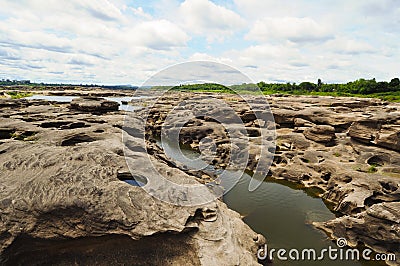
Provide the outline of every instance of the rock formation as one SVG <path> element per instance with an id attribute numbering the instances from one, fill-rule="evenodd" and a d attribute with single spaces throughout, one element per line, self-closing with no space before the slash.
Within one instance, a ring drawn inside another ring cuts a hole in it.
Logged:
<path id="1" fill-rule="evenodd" d="M 0 100 L 0 179 L 0 265 L 44 264 L 49 263 L 63 265 L 76 263 L 104 265 L 116 264 L 143 265 L 213 265 L 228 264 L 257 265 L 257 248 L 265 242 L 242 221 L 239 214 L 230 210 L 219 200 L 200 206 L 181 207 L 157 200 L 140 188 L 121 181 L 129 178 L 130 173 L 125 162 L 121 137 L 124 113 L 119 111 L 103 113 L 103 107 L 96 104 L 89 107 L 80 99 L 78 109 L 70 110 L 67 103 L 50 104 L 44 101 L 10 100 Z M 154 163 L 160 170 L 173 173 L 173 178 L 186 182 L 197 182 L 190 176 L 182 171 L 154 158 Z M 137 168 L 136 174 L 142 174 L 141 158 L 148 156 L 145 150 L 132 150 Z"/>
<path id="2" fill-rule="evenodd" d="M 86 97 L 82 97 L 73 99 L 70 105 L 70 109 L 79 111 L 84 112 L 100 113 L 104 113 L 112 111 L 117 111 L 119 106 L 117 102 L 106 100 L 102 98 L 90 96 L 84 96 Z"/>
<path id="3" fill-rule="evenodd" d="M 400 258 L 400 227 L 399 223 L 400 215 L 398 204 L 400 200 L 400 157 L 398 150 L 400 131 L 400 105 L 372 99 L 337 98 L 331 97 L 269 97 L 269 103 L 276 122 L 276 149 L 266 148 L 273 153 L 274 160 L 268 174 L 277 179 L 282 179 L 297 183 L 306 187 L 318 187 L 322 192 L 318 196 L 322 197 L 341 217 L 335 220 L 315 225 L 327 231 L 334 238 L 344 237 L 356 244 L 364 244 L 379 252 L 384 251 L 394 253 Z M 214 139 L 212 147 L 215 155 L 209 162 L 217 167 L 224 168 L 229 164 L 231 149 L 237 147 L 240 151 L 249 153 L 247 169 L 253 172 L 259 160 L 266 160 L 269 154 L 262 155 L 260 151 L 262 146 L 260 135 L 262 121 L 257 120 L 243 100 L 236 96 L 215 94 L 213 97 L 226 100 L 237 112 L 245 123 L 246 130 L 231 140 L 217 122 L 206 118 L 211 114 L 202 115 L 192 119 L 180 129 L 180 140 L 205 153 L 201 139 Z M 178 101 L 176 93 L 157 100 L 157 109 L 149 113 L 149 127 L 152 134 L 161 134 L 163 120 L 172 109 L 176 102 L 185 102 L 189 109 L 192 94 L 181 94 Z M 183 117 L 177 116 L 171 125 L 183 126 L 179 121 Z M 165 132 L 174 131 L 174 127 L 169 126 Z M 221 108 L 210 107 L 215 112 L 219 112 Z M 185 104 L 181 104 L 179 108 L 185 109 Z M 245 137 L 250 137 L 246 145 Z"/>

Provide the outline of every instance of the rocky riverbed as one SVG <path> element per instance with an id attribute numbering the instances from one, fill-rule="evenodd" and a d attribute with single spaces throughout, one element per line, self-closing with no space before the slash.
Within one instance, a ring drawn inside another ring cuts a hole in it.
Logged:
<path id="1" fill-rule="evenodd" d="M 320 97 L 272 97 L 267 98 L 275 119 L 276 135 L 276 148 L 273 155 L 273 161 L 268 174 L 275 179 L 281 179 L 300 184 L 305 187 L 315 187 L 322 191 L 318 195 L 328 203 L 339 217 L 331 221 L 313 224 L 325 231 L 333 238 L 346 238 L 350 246 L 365 245 L 378 252 L 391 252 L 397 254 L 399 264 L 400 247 L 400 104 L 390 103 L 375 99 Z M 229 147 L 232 142 L 219 123 L 210 118 L 224 110 L 219 106 L 211 106 L 206 113 L 193 118 L 180 129 L 179 135 L 180 141 L 202 151 L 207 161 L 207 150 L 216 155 L 208 162 L 223 169 L 229 165 Z M 247 132 L 242 132 L 248 139 L 238 137 L 243 141 L 236 141 L 233 146 L 248 153 L 247 170 L 255 171 L 258 162 L 264 158 L 259 147 L 263 145 L 261 139 L 263 127 L 255 114 L 261 110 L 252 110 L 240 97 L 222 94 L 213 96 L 230 103 L 245 124 Z M 178 109 L 191 109 L 193 102 L 209 96 L 197 94 L 170 94 L 158 99 L 154 109 L 150 114 L 150 135 L 161 134 L 163 120 L 176 104 L 181 103 Z M 184 116 L 177 115 L 163 133 L 167 135 L 175 129 L 173 125 L 182 126 L 180 122 Z M 213 139 L 213 145 L 203 144 L 201 139 Z M 199 178 L 208 183 L 213 178 L 204 175 Z M 193 113 L 204 107 L 195 107 Z M 257 101 L 257 95 L 249 99 Z"/>
<path id="2" fill-rule="evenodd" d="M 224 203 L 217 200 L 201 206 L 176 206 L 155 199 L 139 187 L 133 186 L 121 180 L 132 178 L 125 161 L 121 137 L 124 115 L 124 111 L 116 111 L 113 103 L 93 98 L 83 98 L 70 104 L 22 99 L 16 100 L 0 99 L 0 167 L 1 171 L 0 194 L 0 265 L 40 265 L 48 263 L 66 265 L 75 263 L 105 265 L 115 264 L 154 265 L 172 264 L 177 265 L 206 265 L 229 264 L 257 265 L 256 251 L 265 242 L 264 238 L 253 231 L 242 221 L 239 214 L 228 209 Z M 170 172 L 174 178 L 187 182 L 195 182 L 191 176 L 176 168 L 172 168 L 165 162 L 154 159 L 159 170 Z M 134 163 L 140 172 L 142 158 L 149 156 L 144 150 L 136 150 Z"/>
<path id="3" fill-rule="evenodd" d="M 23 264 L 34 261 L 38 264 L 51 260 L 59 264 L 70 264 L 71 260 L 86 263 L 108 264 L 113 263 L 160 264 L 164 262 L 199 265 L 226 264 L 257 265 L 256 252 L 265 240 L 245 224 L 238 213 L 229 210 L 222 201 L 217 200 L 202 206 L 175 206 L 153 198 L 142 189 L 121 181 L 131 176 L 126 164 L 121 136 L 124 125 L 124 111 L 118 111 L 113 103 L 86 97 L 70 103 L 62 103 L 20 99 L 0 99 L 0 179 L 0 236 L 1 264 Z M 364 244 L 378 252 L 391 252 L 400 255 L 400 105 L 371 99 L 320 97 L 269 97 L 268 101 L 275 120 L 274 125 L 264 125 L 244 101 L 237 96 L 224 94 L 211 94 L 232 107 L 244 123 L 247 132 L 239 131 L 235 145 L 249 155 L 246 164 L 247 170 L 254 171 L 257 163 L 264 159 L 259 145 L 266 145 L 267 157 L 274 158 L 268 174 L 273 178 L 286 180 L 308 187 L 317 187 L 322 192 L 318 195 L 331 204 L 340 217 L 331 221 L 315 224 L 334 238 L 346 237 L 350 245 Z M 210 94 L 172 93 L 157 100 L 157 105 L 149 114 L 146 131 L 146 146 L 154 166 L 174 181 L 207 183 L 215 178 L 200 171 L 194 171 L 170 160 L 155 143 L 153 136 L 160 135 L 163 122 L 169 112 L 182 101 L 181 109 L 194 104 L 190 100 L 201 98 L 207 100 Z M 228 167 L 230 158 L 229 136 L 217 121 L 202 115 L 193 118 L 180 129 L 179 140 L 195 149 L 202 150 L 206 158 L 209 150 L 209 163 L 218 168 Z M 137 170 L 134 174 L 147 177 L 142 163 L 149 154 L 139 146 L 130 145 L 131 162 Z M 265 142 L 261 139 L 263 127 L 271 130 L 276 129 L 276 139 Z M 148 99 L 137 99 L 133 104 L 146 108 Z M 140 126 L 130 123 L 130 132 L 140 131 Z M 139 140 L 139 136 L 129 134 L 131 144 Z M 214 108 L 212 113 L 224 114 L 223 109 Z M 109 96 L 114 92 L 99 92 L 98 96 Z M 83 92 L 80 96 L 93 96 L 92 92 Z M 247 138 L 249 144 L 241 146 L 241 141 Z M 45 258 L 41 257 L 44 251 L 49 255 Z M 131 95 L 128 91 L 117 95 Z M 181 121 L 176 116 L 176 125 Z M 173 126 L 166 131 L 175 131 Z M 258 96 L 252 96 L 255 103 Z"/>

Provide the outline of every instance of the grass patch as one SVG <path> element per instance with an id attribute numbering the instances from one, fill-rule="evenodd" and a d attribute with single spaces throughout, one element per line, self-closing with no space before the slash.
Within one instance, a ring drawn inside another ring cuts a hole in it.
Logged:
<path id="1" fill-rule="evenodd" d="M 378 171 L 377 169 L 378 165 L 376 164 L 372 164 L 367 170 L 368 173 L 374 173 Z"/>
<path id="2" fill-rule="evenodd" d="M 32 96 L 32 93 L 27 92 L 11 91 L 7 91 L 6 94 L 8 94 L 13 99 L 18 99 Z"/>
<path id="3" fill-rule="evenodd" d="M 302 91 L 297 91 L 299 90 L 291 91 L 266 90 L 268 91 L 263 91 L 263 94 L 268 95 L 278 94 L 289 95 L 300 95 L 323 96 L 344 97 L 348 97 L 371 98 L 377 98 L 385 101 L 396 102 L 400 102 L 400 93 L 399 91 L 393 92 L 371 93 L 373 94 L 358 94 L 339 92 L 332 92 Z"/>
<path id="4" fill-rule="evenodd" d="M 37 132 L 26 131 L 28 132 L 15 132 L 11 134 L 10 133 L 10 138 L 11 138 L 15 140 L 26 141 L 32 141 L 37 140 L 36 133 Z"/>

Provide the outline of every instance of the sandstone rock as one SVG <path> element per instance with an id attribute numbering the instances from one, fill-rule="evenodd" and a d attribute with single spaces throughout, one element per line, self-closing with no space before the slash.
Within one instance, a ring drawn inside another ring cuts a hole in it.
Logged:
<path id="1" fill-rule="evenodd" d="M 400 129 L 389 128 L 385 127 L 387 128 L 384 128 L 378 133 L 375 141 L 376 145 L 390 149 L 397 150 L 395 151 L 400 151 Z"/>
<path id="2" fill-rule="evenodd" d="M 315 126 L 315 124 L 307 120 L 300 118 L 295 118 L 294 121 L 294 125 L 297 127 L 310 127 Z"/>
<path id="3" fill-rule="evenodd" d="M 340 98 L 332 97 L 289 97 L 282 98 L 271 97 L 273 102 L 271 108 L 275 118 L 275 122 L 280 124 L 277 134 L 277 147 L 273 165 L 270 170 L 272 178 L 283 179 L 300 184 L 306 187 L 318 187 L 322 191 L 319 195 L 332 204 L 334 210 L 351 219 L 359 220 L 359 231 L 363 227 L 377 228 L 383 222 L 388 229 L 390 222 L 383 219 L 368 219 L 360 214 L 368 211 L 377 204 L 396 202 L 400 201 L 400 190 L 396 169 L 400 168 L 400 157 L 398 153 L 383 146 L 373 146 L 382 127 L 378 121 L 384 121 L 387 128 L 395 129 L 400 120 L 397 112 L 399 105 L 386 106 L 378 100 Z M 222 134 L 211 134 L 207 136 L 216 139 L 215 143 L 217 152 L 216 167 L 226 164 L 229 159 L 227 155 L 231 149 L 229 136 Z M 249 170 L 253 170 L 257 162 L 266 158 L 259 155 L 260 138 L 253 134 L 250 140 L 250 145 L 233 146 L 238 149 L 249 153 L 248 162 Z M 247 114 L 245 127 L 248 134 L 257 126 L 247 109 L 242 105 L 238 103 L 236 107 L 239 114 Z M 190 124 L 194 136 L 197 128 L 201 131 L 205 121 L 200 117 L 195 122 Z M 380 248 L 389 251 L 396 236 L 391 240 L 382 241 Z M 376 241 L 372 239 L 366 240 L 362 236 L 360 242 L 365 243 Z M 237 129 L 238 136 L 246 136 L 246 132 Z M 346 220 L 337 220 L 338 226 L 345 224 Z M 157 120 L 161 115 L 155 112 L 153 120 Z M 194 140 L 193 147 L 200 147 Z M 360 232 L 354 231 L 354 238 Z M 364 223 L 366 219 L 372 224 Z M 349 134 L 344 133 L 350 128 Z M 327 145 L 334 142 L 335 146 Z M 387 172 L 394 176 L 385 175 Z"/>
<path id="4" fill-rule="evenodd" d="M 149 265 L 161 264 L 182 265 L 216 265 L 227 264 L 258 265 L 256 255 L 260 240 L 252 240 L 257 235 L 241 219 L 239 214 L 228 209 L 224 203 L 218 200 L 199 206 L 178 206 L 158 200 L 139 187 L 130 185 L 122 180 L 128 179 L 125 159 L 122 155 L 121 129 L 112 125 L 120 123 L 124 118 L 123 113 L 101 114 L 94 119 L 92 114 L 85 111 L 105 111 L 104 106 L 99 109 L 97 103 L 87 108 L 81 101 L 73 112 L 62 106 L 47 106 L 46 114 L 39 115 L 39 108 L 22 107 L 18 109 L 4 107 L 0 113 L 2 139 L 15 131 L 28 130 L 40 132 L 38 139 L 32 142 L 21 139 L 4 139 L 0 144 L 0 265 L 41 264 L 96 264 L 100 265 L 121 264 L 135 264 L 139 261 Z M 133 123 L 128 140 L 128 151 L 137 176 L 148 179 L 151 173 L 146 150 L 136 143 L 141 143 L 140 131 L 136 126 L 140 123 Z M 198 184 L 194 178 L 178 168 L 172 167 L 155 157 L 153 166 L 173 181 Z M 165 188 L 164 193 L 172 199 L 191 195 L 181 195 Z M 43 126 L 49 114 L 54 115 L 52 123 L 63 121 L 67 124 L 50 124 Z M 33 122 L 22 121 L 25 116 L 38 115 Z M 84 125 L 80 123 L 73 121 L 84 121 Z"/>
<path id="5" fill-rule="evenodd" d="M 378 132 L 381 128 L 381 124 L 379 121 L 373 120 L 365 120 L 361 121 L 357 121 L 353 123 L 350 127 L 348 132 L 349 136 L 357 140 L 368 143 L 376 139 Z"/>
<path id="6" fill-rule="evenodd" d="M 79 97 L 81 98 L 76 98 L 71 101 L 70 108 L 73 110 L 95 113 L 104 113 L 112 111 L 117 111 L 119 107 L 119 105 L 117 102 L 106 100 L 102 98 L 96 97 Z"/>
<path id="7" fill-rule="evenodd" d="M 393 253 L 396 255 L 397 261 L 386 261 L 391 265 L 399 265 L 400 253 L 400 247 L 399 243 L 400 235 L 400 202 L 394 202 L 390 203 L 380 203 L 374 205 L 366 211 L 364 211 L 354 216 L 348 216 L 348 215 L 323 223 L 316 223 L 316 226 L 330 233 L 336 238 L 345 238 L 350 246 L 356 246 L 359 241 L 361 241 L 368 247 L 372 247 L 376 252 Z M 364 225 L 368 223 L 368 227 Z"/>
<path id="8" fill-rule="evenodd" d="M 317 125 L 310 128 L 306 129 L 305 129 L 303 133 L 306 138 L 312 140 L 316 142 L 327 143 L 331 142 L 335 137 L 335 130 L 332 126 L 326 125 Z"/>

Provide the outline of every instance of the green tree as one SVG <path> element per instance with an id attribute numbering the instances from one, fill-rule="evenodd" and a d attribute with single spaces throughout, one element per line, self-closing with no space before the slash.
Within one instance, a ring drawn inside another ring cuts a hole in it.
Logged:
<path id="1" fill-rule="evenodd" d="M 391 79 L 391 80 L 389 84 L 389 86 L 393 88 L 395 87 L 399 87 L 400 85 L 400 79 L 398 78 L 395 78 Z"/>

